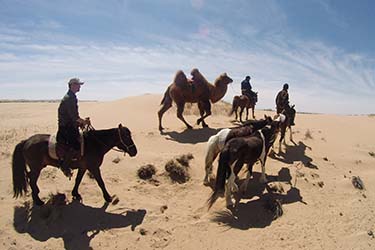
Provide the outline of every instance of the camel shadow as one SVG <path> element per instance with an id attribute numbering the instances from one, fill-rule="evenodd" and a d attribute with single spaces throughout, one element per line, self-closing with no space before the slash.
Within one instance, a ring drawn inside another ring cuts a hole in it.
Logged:
<path id="1" fill-rule="evenodd" d="M 242 230 L 247 230 L 251 228 L 264 228 L 270 225 L 278 217 L 275 217 L 275 213 L 269 209 L 270 203 L 276 200 L 280 201 L 281 204 L 289 204 L 299 202 L 305 204 L 298 188 L 292 187 L 285 193 L 280 193 L 276 192 L 267 184 L 259 183 L 258 178 L 261 174 L 257 174 L 249 181 L 247 190 L 241 194 L 240 192 L 235 195 L 236 205 L 232 208 L 217 212 L 212 220 L 219 223 L 224 227 L 241 229 Z M 290 183 L 291 177 L 287 170 L 280 170 L 280 171 L 278 176 L 267 176 L 268 180 L 273 179 L 284 182 Z M 240 202 L 241 199 L 252 200 L 245 202 Z"/>
<path id="2" fill-rule="evenodd" d="M 19 233 L 28 233 L 33 239 L 44 242 L 51 238 L 60 238 L 63 240 L 65 249 L 72 249 L 91 250 L 90 241 L 98 234 L 102 231 L 114 228 L 125 228 L 130 226 L 130 230 L 134 231 L 136 227 L 142 223 L 147 211 L 143 209 L 133 210 L 124 210 L 118 214 L 105 211 L 108 206 L 108 202 L 102 208 L 95 208 L 84 205 L 76 201 L 65 205 L 53 205 L 47 204 L 41 207 L 36 206 L 32 207 L 28 202 L 21 206 L 15 207 L 14 212 L 14 228 Z"/>
<path id="3" fill-rule="evenodd" d="M 184 131 L 180 132 L 174 132 L 176 131 L 168 132 L 164 132 L 160 133 L 163 135 L 167 135 L 166 140 L 170 140 L 175 141 L 180 143 L 197 144 L 195 143 L 207 142 L 209 138 L 213 135 L 217 134 L 222 128 L 215 129 L 207 127 L 206 128 L 194 129 L 185 129 Z"/>
<path id="4" fill-rule="evenodd" d="M 278 160 L 287 164 L 292 164 L 296 162 L 302 162 L 304 166 L 310 168 L 314 169 L 318 169 L 318 166 L 312 163 L 313 159 L 305 154 L 306 149 L 312 150 L 310 149 L 312 148 L 308 146 L 303 143 L 303 142 L 299 141 L 295 146 L 285 145 L 285 152 L 276 153 L 273 151 L 268 155 L 273 159 Z"/>

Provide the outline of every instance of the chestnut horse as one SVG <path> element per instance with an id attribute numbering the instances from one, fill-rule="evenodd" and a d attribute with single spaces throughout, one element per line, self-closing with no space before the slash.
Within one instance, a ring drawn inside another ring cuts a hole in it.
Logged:
<path id="1" fill-rule="evenodd" d="M 242 114 L 244 109 L 246 108 L 246 120 L 248 120 L 248 115 L 250 107 L 252 110 L 252 115 L 253 119 L 255 119 L 254 112 L 256 102 L 258 101 L 257 92 L 255 92 L 253 97 L 252 98 L 246 95 L 236 96 L 234 96 L 232 104 L 232 109 L 229 115 L 233 115 L 231 114 L 235 113 L 235 118 L 237 121 L 237 112 L 239 107 L 240 109 L 240 113 L 239 115 L 241 123 L 242 121 Z"/>
<path id="2" fill-rule="evenodd" d="M 227 85 L 234 81 L 225 73 L 221 74 L 215 81 L 213 85 L 207 81 L 198 69 L 193 69 L 191 73 L 193 79 L 189 81 L 183 71 L 179 70 L 176 74 L 172 84 L 168 87 L 161 102 L 162 108 L 158 111 L 159 123 L 159 130 L 163 131 L 162 122 L 162 116 L 172 106 L 173 100 L 177 106 L 177 116 L 190 130 L 192 126 L 186 122 L 183 116 L 184 107 L 186 102 L 193 103 L 198 103 L 198 107 L 200 112 L 200 117 L 197 121 L 198 126 L 202 122 L 202 127 L 208 127 L 204 120 L 207 116 L 211 115 L 211 103 L 209 102 L 215 103 L 221 99 L 225 94 L 227 90 Z"/>
<path id="3" fill-rule="evenodd" d="M 78 191 L 78 188 L 86 170 L 92 173 L 102 191 L 104 198 L 106 202 L 111 202 L 112 198 L 106 189 L 99 167 L 101 166 L 105 154 L 114 147 L 119 148 L 122 152 L 127 153 L 132 157 L 137 154 L 137 149 L 131 137 L 131 133 L 129 129 L 119 124 L 118 128 L 114 128 L 105 130 L 90 130 L 84 134 L 84 153 L 82 157 L 77 160 L 72 162 L 71 167 L 79 169 L 75 180 L 75 184 L 72 193 L 73 199 L 82 200 L 81 196 Z M 46 134 L 36 134 L 27 139 L 22 141 L 16 145 L 13 155 L 12 169 L 14 198 L 27 194 L 27 184 L 29 183 L 32 190 L 32 196 L 33 200 L 36 205 L 43 205 L 44 203 L 39 197 L 39 190 L 37 183 L 41 170 L 48 165 L 59 167 L 61 162 L 52 158 L 49 154 L 49 143 L 50 135 Z M 30 168 L 28 172 L 26 165 Z"/>

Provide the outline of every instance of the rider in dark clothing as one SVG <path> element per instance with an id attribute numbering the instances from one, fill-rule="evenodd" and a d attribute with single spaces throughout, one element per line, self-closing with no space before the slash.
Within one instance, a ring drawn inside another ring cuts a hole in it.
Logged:
<path id="1" fill-rule="evenodd" d="M 72 173 L 71 172 L 70 165 L 72 161 L 73 156 L 77 155 L 80 150 L 79 131 L 79 127 L 85 125 L 90 124 L 89 118 L 83 119 L 79 118 L 78 107 L 78 102 L 76 94 L 80 90 L 80 86 L 85 82 L 81 82 L 78 78 L 73 78 L 68 82 L 69 89 L 65 96 L 61 100 L 58 110 L 58 123 L 57 142 L 65 145 L 69 147 L 69 149 L 64 156 L 64 160 L 61 167 L 63 172 L 66 176 L 71 177 Z"/>
<path id="2" fill-rule="evenodd" d="M 242 95 L 245 95 L 249 97 L 250 98 L 252 98 L 253 97 L 255 93 L 252 91 L 252 87 L 250 83 L 251 76 L 250 78 L 250 76 L 246 76 L 246 77 L 241 83 L 241 87 Z"/>
<path id="3" fill-rule="evenodd" d="M 283 89 L 280 91 L 278 93 L 276 97 L 276 102 L 277 114 L 281 113 L 289 104 L 289 97 L 288 90 L 289 86 L 286 82 L 283 86 Z"/>

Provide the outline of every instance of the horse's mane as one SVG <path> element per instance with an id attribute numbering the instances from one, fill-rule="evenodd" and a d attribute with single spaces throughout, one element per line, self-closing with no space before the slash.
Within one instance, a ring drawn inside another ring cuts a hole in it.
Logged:
<path id="1" fill-rule="evenodd" d="M 178 70 L 176 73 L 173 81 L 175 84 L 180 86 L 187 85 L 188 81 L 187 82 L 187 78 L 186 76 L 182 70 Z"/>
<path id="2" fill-rule="evenodd" d="M 192 78 L 193 76 L 193 81 L 195 81 L 202 84 L 208 85 L 210 84 L 206 79 L 199 71 L 197 68 L 193 68 L 191 72 Z"/>

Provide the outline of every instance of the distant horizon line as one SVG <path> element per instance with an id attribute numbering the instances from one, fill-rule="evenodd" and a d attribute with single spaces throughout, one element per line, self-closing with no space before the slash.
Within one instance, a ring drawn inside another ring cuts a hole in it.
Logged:
<path id="1" fill-rule="evenodd" d="M 61 101 L 61 99 L 0 99 L 0 104 L 7 103 L 56 103 Z M 335 114 L 333 115 L 338 115 L 357 116 L 371 116 L 369 117 L 375 116 L 375 113 L 370 113 L 368 114 Z M 319 115 L 319 114 L 323 115 L 326 113 L 313 112 L 297 111 L 298 114 L 308 114 Z M 107 101 L 93 100 L 79 100 L 79 102 L 105 102 Z M 275 111 L 275 109 L 269 108 L 262 108 L 256 110 L 267 111 Z M 230 103 L 224 100 L 221 100 L 221 102 L 227 103 L 228 105 L 232 105 Z M 146 95 L 150 93 L 145 94 Z M 116 100 L 111 100 L 114 101 Z"/>

